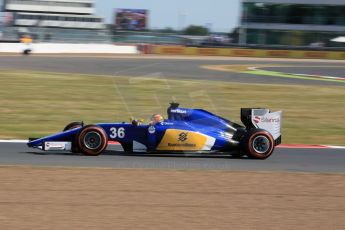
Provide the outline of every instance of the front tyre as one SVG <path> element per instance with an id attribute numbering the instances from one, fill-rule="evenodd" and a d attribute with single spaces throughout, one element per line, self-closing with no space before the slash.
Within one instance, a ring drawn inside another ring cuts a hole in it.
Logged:
<path id="1" fill-rule="evenodd" d="M 78 147 L 83 154 L 89 156 L 97 156 L 101 154 L 106 148 L 108 144 L 108 139 L 105 131 L 100 127 L 93 125 L 90 125 L 86 126 L 81 130 L 77 136 L 77 141 Z"/>
<path id="2" fill-rule="evenodd" d="M 72 122 L 65 126 L 64 130 L 63 128 L 63 132 L 73 129 L 78 128 L 83 126 L 83 123 L 81 122 Z"/>
<path id="3" fill-rule="evenodd" d="M 272 136 L 268 131 L 257 129 L 254 130 L 249 132 L 247 137 L 245 143 L 244 142 L 245 152 L 246 152 L 248 157 L 258 159 L 265 159 L 272 155 L 274 148 L 274 140 Z"/>

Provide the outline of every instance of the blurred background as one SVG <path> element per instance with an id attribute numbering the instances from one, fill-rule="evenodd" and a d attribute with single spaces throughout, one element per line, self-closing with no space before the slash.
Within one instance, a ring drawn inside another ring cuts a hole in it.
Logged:
<path id="1" fill-rule="evenodd" d="M 329 50 L 342 50 L 345 44 L 341 42 L 345 31 L 345 0 L 331 0 L 327 1 L 315 0 L 234 0 L 201 1 L 191 0 L 187 2 L 179 0 L 157 4 L 156 0 L 141 1 L 137 0 L 117 1 L 93 0 L 0 0 L 1 9 L 0 16 L 0 42 L 19 42 L 24 35 L 32 37 L 34 42 L 102 43 L 131 44 L 156 44 L 204 47 L 237 47 L 294 49 Z"/>

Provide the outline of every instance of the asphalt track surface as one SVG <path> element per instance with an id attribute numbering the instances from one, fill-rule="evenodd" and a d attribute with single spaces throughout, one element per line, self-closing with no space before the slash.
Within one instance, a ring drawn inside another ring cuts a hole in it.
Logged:
<path id="1" fill-rule="evenodd" d="M 64 152 L 42 152 L 44 151 L 28 148 L 24 143 L 0 143 L 0 165 L 22 165 L 43 166 L 66 167 L 85 167 L 118 168 L 149 168 L 164 169 L 221 170 L 250 171 L 276 171 L 299 172 L 345 173 L 345 150 L 337 149 L 285 149 L 277 148 L 271 157 L 265 160 L 254 160 L 245 158 L 239 159 L 228 157 L 176 156 L 159 155 L 161 156 L 134 155 L 124 154 L 119 146 L 111 146 L 106 152 L 99 156 L 95 157 L 90 157 Z"/>
<path id="2" fill-rule="evenodd" d="M 329 76 L 336 77 L 345 78 L 345 68 L 344 66 L 320 67 L 316 66 L 311 68 L 301 67 L 296 66 L 292 68 L 290 67 L 279 67 L 259 68 L 265 70 L 276 71 L 284 73 L 299 74 L 314 75 Z"/>
<path id="3" fill-rule="evenodd" d="M 345 70 L 344 64 L 340 62 L 333 62 L 325 61 L 313 62 L 300 60 L 292 61 L 275 61 L 262 59 L 258 59 L 249 61 L 244 59 L 240 60 L 233 58 L 216 60 L 216 58 L 204 59 L 183 59 L 161 58 L 158 56 L 151 58 L 147 58 L 144 56 L 139 56 L 130 58 L 112 57 L 91 57 L 51 56 L 0 56 L 0 69 L 6 69 L 29 70 L 53 72 L 90 74 L 103 75 L 136 77 L 143 76 L 158 76 L 163 78 L 172 79 L 212 80 L 219 81 L 254 83 L 277 84 L 330 85 L 338 85 L 345 86 L 345 84 L 335 82 L 319 81 L 315 81 L 299 79 L 274 77 L 240 73 L 209 70 L 200 67 L 204 65 L 254 65 L 287 65 L 295 67 L 286 67 L 282 69 L 288 73 L 296 72 L 296 68 L 303 73 L 311 73 L 319 75 L 317 69 L 322 73 L 335 73 L 340 75 L 344 78 Z"/>
<path id="4" fill-rule="evenodd" d="M 217 60 L 210 58 L 210 60 L 202 59 L 195 60 L 191 59 L 175 59 L 155 57 L 149 58 L 140 56 L 127 58 L 115 57 L 87 57 L 53 56 L 0 56 L 0 69 L 11 69 L 69 73 L 73 73 L 135 77 L 144 76 L 157 76 L 174 79 L 211 80 L 219 81 L 272 84 L 335 85 L 345 85 L 335 82 L 305 80 L 264 76 L 231 72 L 214 71 L 200 68 L 204 65 L 259 65 L 263 64 L 286 65 L 295 67 L 268 67 L 272 70 L 289 73 L 311 74 L 341 77 L 345 77 L 345 68 L 342 62 L 319 61 L 311 62 L 302 60 L 290 61 L 281 60 L 274 61 L 262 59 L 258 60 L 238 60 L 233 58 Z M 28 149 L 25 144 L 13 143 L 0 143 L 0 165 L 24 165 L 47 166 L 80 167 L 138 168 L 202 169 L 229 170 L 260 171 L 282 171 L 305 172 L 345 172 L 345 149 L 276 149 L 275 153 L 268 159 L 263 161 L 246 159 L 242 159 L 206 157 L 136 156 L 124 155 L 117 146 L 114 151 L 109 151 L 98 157 L 88 157 L 60 152 L 53 152 L 49 153 L 36 150 Z"/>

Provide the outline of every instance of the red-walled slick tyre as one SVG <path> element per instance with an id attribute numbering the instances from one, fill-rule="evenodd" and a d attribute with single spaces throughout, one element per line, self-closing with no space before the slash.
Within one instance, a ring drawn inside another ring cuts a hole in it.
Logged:
<path id="1" fill-rule="evenodd" d="M 274 140 L 271 134 L 267 131 L 259 129 L 255 129 L 255 130 L 249 132 L 244 146 L 245 146 L 245 151 L 248 157 L 258 159 L 263 159 L 261 160 L 268 158 L 273 152 L 275 146 L 274 145 Z"/>
<path id="2" fill-rule="evenodd" d="M 93 125 L 90 125 L 86 126 L 81 130 L 77 136 L 77 141 L 78 147 L 83 154 L 89 156 L 97 156 L 101 154 L 106 148 L 108 144 L 108 139 L 105 131 L 100 127 Z"/>

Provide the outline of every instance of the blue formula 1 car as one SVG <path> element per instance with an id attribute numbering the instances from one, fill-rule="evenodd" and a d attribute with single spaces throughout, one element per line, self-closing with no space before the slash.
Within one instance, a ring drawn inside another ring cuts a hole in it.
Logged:
<path id="1" fill-rule="evenodd" d="M 119 142 L 122 146 L 124 151 L 130 153 L 135 152 L 158 153 L 190 153 L 213 154 L 217 155 L 224 154 L 240 157 L 246 155 L 251 158 L 261 159 L 265 159 L 271 155 L 276 145 L 281 144 L 281 111 L 272 113 L 267 109 L 241 109 L 241 119 L 243 126 L 201 109 L 180 108 L 178 103 L 171 103 L 167 111 L 168 115 L 168 119 L 160 121 L 156 123 L 142 124 L 136 120 L 131 123 L 103 123 L 92 125 L 85 125 L 81 122 L 73 122 L 66 126 L 62 132 L 49 136 L 37 139 L 30 139 L 28 143 L 28 147 L 37 148 L 46 151 L 55 150 L 65 150 L 73 152 L 79 152 L 89 156 L 95 156 L 101 154 L 107 147 L 109 141 L 114 141 Z"/>

